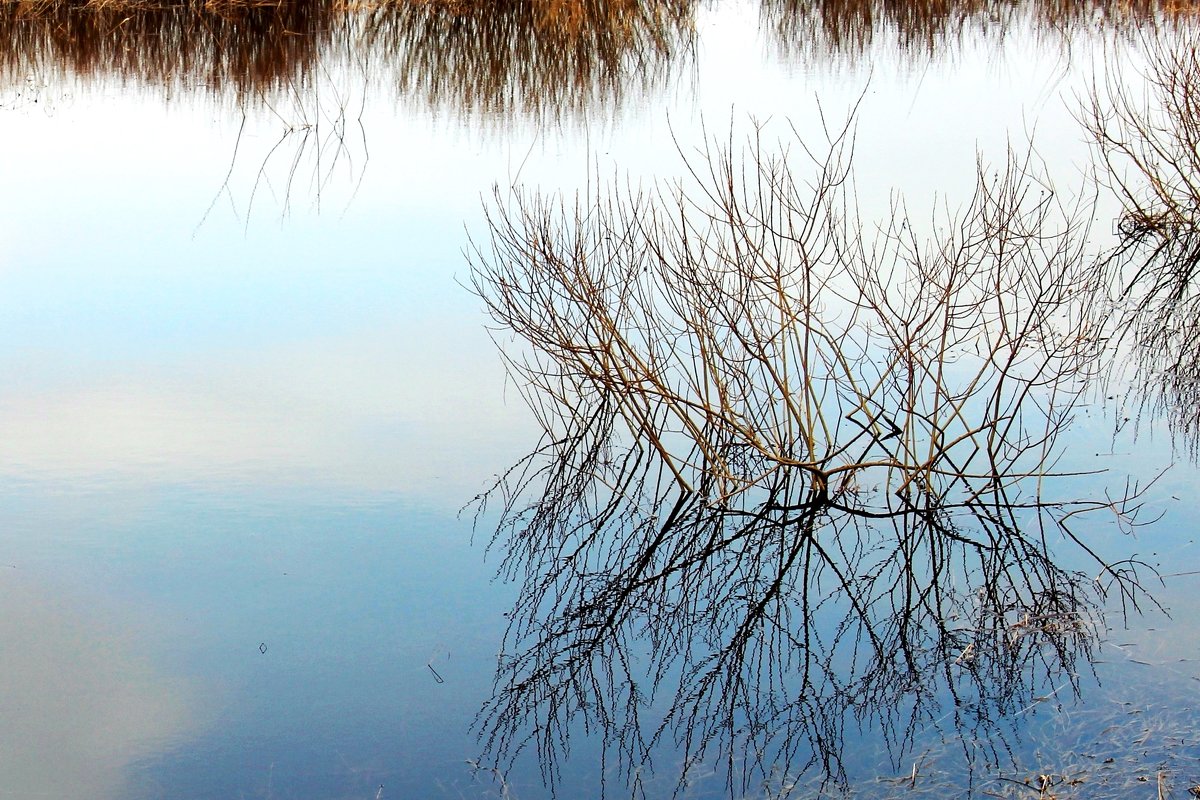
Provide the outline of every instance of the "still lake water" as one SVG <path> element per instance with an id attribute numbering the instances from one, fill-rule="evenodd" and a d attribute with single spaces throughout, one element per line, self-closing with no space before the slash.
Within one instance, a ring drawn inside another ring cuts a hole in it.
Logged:
<path id="1" fill-rule="evenodd" d="M 915 208 L 953 199 L 972 184 L 977 153 L 996 160 L 1031 138 L 1062 187 L 1077 186 L 1090 158 L 1074 109 L 1105 62 L 1135 82 L 1142 42 L 1132 30 L 1076 23 L 1057 31 L 1022 16 L 1001 36 L 984 13 L 949 37 L 908 43 L 892 18 L 880 18 L 872 39 L 840 50 L 780 37 L 767 5 L 723 0 L 694 8 L 694 37 L 636 75 L 623 75 L 625 95 L 571 85 L 531 109 L 465 107 L 472 88 L 400 87 L 387 53 L 327 54 L 299 86 L 243 96 L 184 71 L 169 81 L 30 58 L 0 84 L 0 570 L 0 798 L 533 798 L 546 796 L 536 764 L 521 758 L 502 783 L 469 767 L 479 748 L 468 727 L 486 699 L 513 589 L 500 582 L 461 508 L 537 440 L 537 431 L 490 342 L 480 301 L 466 289 L 468 235 L 486 239 L 481 209 L 493 186 L 520 184 L 569 193 L 597 172 L 643 183 L 682 172 L 677 152 L 752 118 L 818 135 L 818 106 L 839 117 L 861 95 L 855 168 L 865 216 L 883 215 L 897 187 Z M 1149 796 L 1162 770 L 1180 793 L 1200 781 L 1196 712 L 1200 691 L 1196 473 L 1150 422 L 1112 434 L 1123 407 L 1097 401 L 1083 408 L 1067 459 L 1143 480 L 1172 465 L 1147 498 L 1162 520 L 1120 545 L 1170 574 L 1157 593 L 1172 617 L 1149 611 L 1114 629 L 1077 701 L 1064 692 L 1058 713 L 1029 714 L 1011 775 L 1085 773 L 1099 797 L 1105 759 L 1113 757 L 1114 785 L 1146 777 L 1139 796 Z M 563 797 L 597 797 L 601 772 L 584 737 L 564 772 Z M 866 735 L 855 763 L 862 797 L 922 791 L 873 781 L 890 768 Z M 960 774 L 927 741 L 931 793 L 961 795 Z M 689 789 L 689 796 L 722 796 L 725 784 L 718 777 Z M 669 757 L 650 791 L 671 793 Z M 1116 208 L 1101 198 L 1100 247 Z M 1013 790 L 986 776 L 976 789 Z"/>

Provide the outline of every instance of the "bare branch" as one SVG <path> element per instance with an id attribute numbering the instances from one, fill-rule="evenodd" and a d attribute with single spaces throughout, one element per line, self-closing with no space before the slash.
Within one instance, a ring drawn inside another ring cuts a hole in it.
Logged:
<path id="1" fill-rule="evenodd" d="M 897 753 L 948 705 L 952 723 L 990 735 L 1004 714 L 1026 706 L 1040 680 L 1074 680 L 1077 659 L 1091 652 L 1102 585 L 1055 559 L 1055 545 L 1068 543 L 1076 560 L 1134 606 L 1142 595 L 1136 565 L 1112 566 L 1089 541 L 1087 526 L 1131 512 L 1133 497 L 1092 501 L 1052 497 L 1072 476 L 1053 471 L 1076 399 L 1095 371 L 1100 345 L 1086 290 L 1092 273 L 1084 248 L 1091 207 L 1065 205 L 1030 157 L 1013 154 L 998 169 L 979 164 L 975 193 L 961 210 L 934 213 L 927 231 L 918 230 L 897 196 L 893 216 L 871 236 L 853 211 L 853 122 L 830 126 L 825 147 L 774 148 L 755 127 L 743 152 L 712 142 L 687 161 L 690 180 L 643 190 L 601 187 L 572 201 L 518 192 L 489 206 L 490 245 L 472 255 L 472 280 L 500 331 L 516 337 L 507 362 L 546 431 L 543 445 L 493 488 L 503 505 L 493 544 L 504 552 L 503 572 L 521 587 L 497 673 L 496 694 L 478 718 L 484 745 L 497 761 L 534 747 L 552 785 L 574 725 L 597 726 L 630 783 L 659 747 L 680 747 L 688 770 L 718 757 L 735 792 L 780 766 L 844 778 L 840 747 L 847 722 L 873 725 Z"/>

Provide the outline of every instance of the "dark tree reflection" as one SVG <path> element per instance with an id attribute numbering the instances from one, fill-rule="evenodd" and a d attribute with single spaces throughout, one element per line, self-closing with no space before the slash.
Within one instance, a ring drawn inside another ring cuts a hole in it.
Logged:
<path id="1" fill-rule="evenodd" d="M 1102 283 L 1115 293 L 1116 311 L 1112 317 L 1119 337 L 1132 346 L 1135 371 L 1132 382 L 1145 410 L 1163 413 L 1194 456 L 1200 443 L 1200 56 L 1195 35 L 1150 40 L 1148 67 L 1142 76 L 1115 71 L 1093 90 L 1082 119 L 1098 150 L 1100 181 L 1115 193 L 1123 208 L 1117 226 L 1120 243 L 1099 267 Z"/>
<path id="2" fill-rule="evenodd" d="M 498 667 L 495 694 L 478 721 L 488 753 L 501 763 L 532 747 L 553 782 L 573 730 L 594 728 L 634 789 L 658 747 L 681 748 L 687 769 L 721 759 L 734 792 L 779 768 L 844 777 L 841 747 L 848 723 L 870 724 L 899 753 L 922 724 L 940 718 L 1002 749 L 1001 722 L 1048 680 L 1071 681 L 1094 643 L 1097 603 L 1110 591 L 1126 603 L 1141 597 L 1136 564 L 1111 562 L 1088 543 L 1096 525 L 1132 523 L 1136 490 L 1117 498 L 1071 499 L 1070 476 L 1056 472 L 1060 436 L 1098 357 L 1097 327 L 1086 304 L 1090 267 L 1083 247 L 1090 208 L 1065 208 L 1029 159 L 1012 158 L 997 170 L 980 168 L 974 195 L 961 211 L 918 222 L 898 199 L 892 219 L 875 234 L 854 216 L 849 127 L 831 133 L 829 150 L 797 166 L 754 137 L 747 165 L 729 148 L 713 147 L 691 163 L 692 182 L 644 191 L 601 188 L 572 202 L 539 195 L 498 196 L 490 211 L 490 243 L 473 257 L 473 283 L 497 324 L 511 372 L 543 425 L 544 440 L 480 499 L 500 502 L 501 520 L 492 544 L 503 553 L 503 574 L 521 587 Z M 1059 545 L 1084 573 L 1056 558 Z"/>

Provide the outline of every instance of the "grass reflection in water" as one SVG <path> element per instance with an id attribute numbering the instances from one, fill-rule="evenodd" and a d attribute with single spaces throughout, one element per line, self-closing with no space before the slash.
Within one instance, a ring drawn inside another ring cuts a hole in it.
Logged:
<path id="1" fill-rule="evenodd" d="M 704 6 L 695 0 L 523 0 L 502 3 L 461 0 L 0 0 L 0 76 L 11 85 L 62 78 L 109 79 L 162 89 L 169 96 L 198 89 L 239 102 L 276 102 L 345 69 L 361 70 L 403 96 L 418 97 L 435 108 L 476 116 L 530 115 L 548 122 L 607 110 L 669 84 L 687 69 L 697 37 L 696 18 Z M 761 25 L 785 51 L 824 61 L 859 56 L 878 39 L 893 40 L 906 54 L 935 53 L 974 31 L 999 45 L 1019 24 L 1039 33 L 1069 34 L 1105 26 L 1118 31 L 1188 20 L 1200 9 L 1194 2 L 1091 0 L 1024 0 L 912 0 L 900 3 L 877 0 L 761 0 Z"/>
<path id="2" fill-rule="evenodd" d="M 357 69 L 402 94 L 419 96 L 432 105 L 471 114 L 535 114 L 551 118 L 615 104 L 637 87 L 657 86 L 668 78 L 667 67 L 692 44 L 694 0 L 481 3 L 428 0 L 225 2 L 91 2 L 0 2 L 0 73 L 14 85 L 28 78 L 112 78 L 175 92 L 197 88 L 241 102 L 278 102 L 279 97 L 304 92 L 329 73 Z"/>
<path id="3" fill-rule="evenodd" d="M 901 2 L 878 0 L 761 0 L 764 22 L 787 52 L 839 54 L 852 56 L 880 42 L 888 43 L 913 56 L 946 49 L 973 33 L 1000 42 L 1020 27 L 1039 36 L 1060 36 L 1068 44 L 1073 34 L 1101 29 L 1121 32 L 1140 27 L 1172 26 L 1175 22 L 1190 22 L 1200 10 L 1200 4 L 1192 0 L 1165 3 L 1160 0 L 984 0 L 908 0 Z"/>

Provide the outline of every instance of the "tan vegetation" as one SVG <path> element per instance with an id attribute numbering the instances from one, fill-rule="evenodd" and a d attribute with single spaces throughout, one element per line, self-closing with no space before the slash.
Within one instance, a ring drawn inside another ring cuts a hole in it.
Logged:
<path id="1" fill-rule="evenodd" d="M 1191 22 L 1200 12 L 1200 0 L 997 0 L 905 0 L 901 3 L 883 0 L 762 0 L 763 14 L 785 48 L 809 53 L 831 52 L 852 55 L 875 43 L 889 44 L 913 54 L 934 53 L 972 33 L 1000 42 L 1012 30 L 1024 27 L 1025 31 L 1044 36 L 1101 29 L 1126 30 L 1181 21 Z"/>
<path id="2" fill-rule="evenodd" d="M 692 0 L 538 0 L 508 3 L 462 2 L 458 0 L 318 0 L 189 0 L 182 2 L 147 0 L 0 0 L 0 73 L 13 83 L 34 77 L 112 78 L 170 90 L 198 88 L 241 98 L 268 97 L 308 86 L 314 73 L 352 64 L 402 92 L 423 96 L 429 103 L 472 113 L 544 113 L 554 117 L 594 104 L 614 103 L 636 86 L 645 86 L 663 78 L 666 64 L 690 44 Z"/>
<path id="3" fill-rule="evenodd" d="M 113 79 L 174 92 L 183 89 L 222 93 L 228 91 L 238 96 L 263 95 L 303 82 L 328 41 L 329 4 L 320 2 L 202 2 L 174 3 L 91 0 L 76 3 L 35 1 L 31 2 L 0 2 L 0 73 L 7 82 L 62 80 L 67 77 Z"/>
<path id="4" fill-rule="evenodd" d="M 389 78 L 393 76 L 402 92 L 424 97 L 433 107 L 450 107 L 483 114 L 523 113 L 553 118 L 620 101 L 628 94 L 666 82 L 669 66 L 690 48 L 694 32 L 692 18 L 696 0 L 536 0 L 532 2 L 484 3 L 453 0 L 374 2 L 363 24 L 365 46 L 379 55 Z"/>
<path id="5" fill-rule="evenodd" d="M 475 0 L 33 0 L 0 0 L 0 78 L 12 84 L 30 77 L 112 79 L 173 91 L 197 89 L 249 99 L 311 85 L 314 74 L 350 64 L 404 93 L 417 95 L 437 107 L 477 114 L 532 114 L 554 119 L 596 107 L 609 108 L 631 94 L 660 85 L 688 63 L 699 0 L 529 0 L 502 3 Z M 1195 17 L 1200 0 L 914 0 L 902 2 L 880 0 L 761 0 L 763 24 L 786 49 L 825 59 L 833 55 L 855 56 L 872 43 L 891 40 L 911 52 L 933 52 L 975 30 L 999 43 L 1011 28 L 1026 21 L 1032 31 L 1094 30 L 1097 25 L 1120 30 Z"/>

